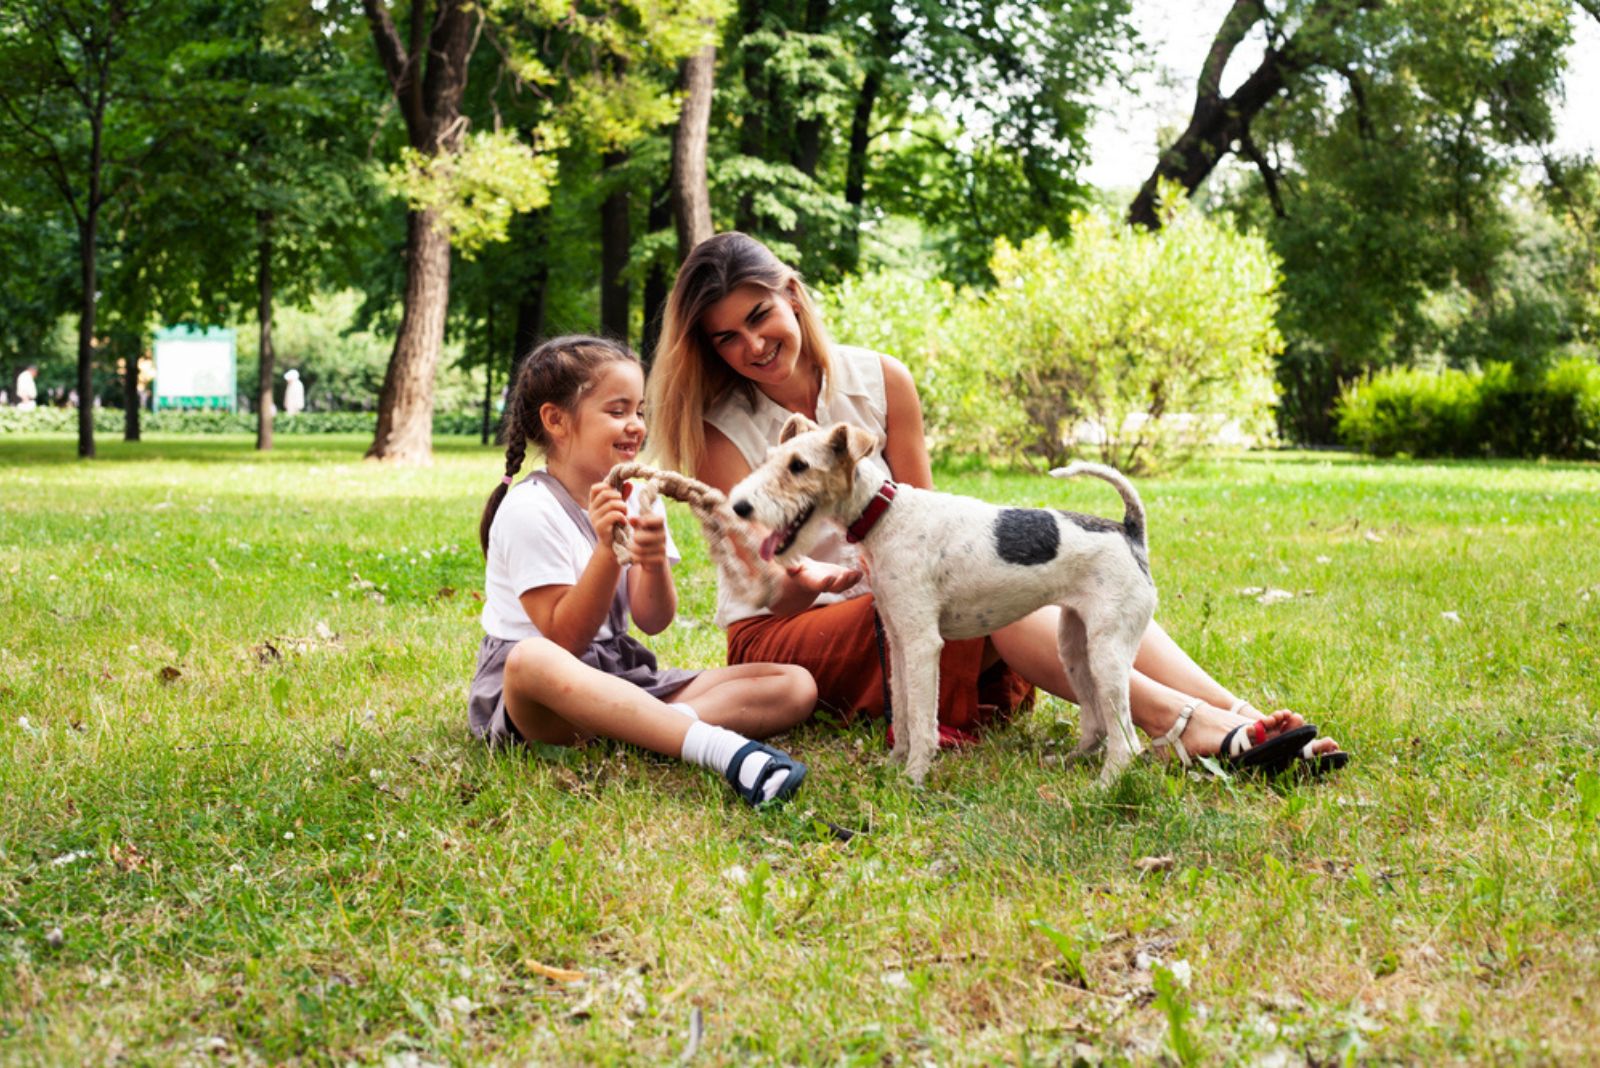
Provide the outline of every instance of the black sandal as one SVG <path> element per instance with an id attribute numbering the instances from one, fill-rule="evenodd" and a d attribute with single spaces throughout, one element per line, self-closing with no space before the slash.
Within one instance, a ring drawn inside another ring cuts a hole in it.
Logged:
<path id="1" fill-rule="evenodd" d="M 750 741 L 734 754 L 724 774 L 725 778 L 744 801 L 753 807 L 782 804 L 795 794 L 809 771 L 806 766 L 786 753 L 757 741 Z M 765 754 L 769 759 L 748 788 L 741 784 L 739 772 L 746 758 L 755 753 Z M 765 786 L 772 776 L 785 771 L 790 774 L 770 799 L 765 797 Z"/>

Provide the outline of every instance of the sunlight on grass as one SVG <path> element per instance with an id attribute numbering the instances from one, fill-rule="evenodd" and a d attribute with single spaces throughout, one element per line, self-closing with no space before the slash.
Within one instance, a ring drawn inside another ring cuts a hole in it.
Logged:
<path id="1" fill-rule="evenodd" d="M 1216 460 L 1143 484 L 1163 622 L 1204 666 L 1263 707 L 1296 707 L 1357 755 L 1341 777 L 1316 785 L 1213 781 L 1145 763 L 1102 792 L 1092 767 L 1064 767 L 1077 716 L 1054 698 L 972 751 L 943 756 L 921 792 L 886 764 L 880 728 L 805 726 L 785 743 L 814 769 L 794 806 L 756 815 L 703 771 L 621 747 L 490 755 L 467 737 L 463 701 L 480 630 L 478 511 L 501 471 L 498 453 L 464 440 L 443 440 L 431 469 L 399 471 L 362 463 L 357 438 L 290 438 L 261 458 L 244 438 L 103 442 L 101 461 L 76 462 L 71 439 L 2 437 L 0 454 L 0 1062 L 184 1061 L 444 1063 L 674 1060 L 684 1049 L 693 1008 L 706 1026 L 696 1063 L 1332 1060 L 1579 1060 L 1598 1047 L 1599 910 L 1600 472 L 1577 464 L 1378 464 L 1305 453 Z M 687 512 L 674 506 L 682 617 L 652 645 L 667 663 L 720 664 L 711 570 Z M 944 488 L 1011 503 L 1116 512 L 1106 486 L 970 470 L 939 475 Z"/>

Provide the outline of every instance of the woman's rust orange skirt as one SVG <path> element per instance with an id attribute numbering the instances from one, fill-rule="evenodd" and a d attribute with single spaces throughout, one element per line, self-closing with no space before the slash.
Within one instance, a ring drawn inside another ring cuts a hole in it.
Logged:
<path id="1" fill-rule="evenodd" d="M 888 711 L 887 654 L 873 596 L 866 595 L 784 616 L 757 616 L 735 622 L 728 628 L 728 663 L 776 662 L 805 666 L 815 678 L 821 703 L 847 724 L 859 717 L 883 717 Z M 983 728 L 1031 705 L 1034 688 L 1004 662 L 996 660 L 986 671 L 983 666 L 986 638 L 946 642 L 940 660 L 939 687 L 940 742 L 944 747 L 973 741 Z"/>

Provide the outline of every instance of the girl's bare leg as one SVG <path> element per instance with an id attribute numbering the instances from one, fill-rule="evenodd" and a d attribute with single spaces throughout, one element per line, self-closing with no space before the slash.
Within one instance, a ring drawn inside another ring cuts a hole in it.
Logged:
<path id="1" fill-rule="evenodd" d="M 1238 699 L 1197 665 L 1153 620 L 1141 641 L 1130 680 L 1130 705 L 1134 723 L 1152 737 L 1162 737 L 1177 721 L 1183 707 L 1194 698 L 1204 702 L 1194 712 L 1183 738 L 1186 749 L 1197 755 L 1215 755 L 1228 731 L 1255 718 L 1228 711 Z M 1046 606 L 990 636 L 999 655 L 1028 681 L 1066 700 L 1076 701 L 1059 659 L 1056 638 L 1060 607 Z M 1261 716 L 1269 732 L 1276 733 L 1302 725 L 1304 718 L 1285 709 Z M 1317 752 L 1327 752 L 1339 748 L 1334 740 L 1319 737 L 1314 745 Z"/>
<path id="2" fill-rule="evenodd" d="M 508 656 L 505 669 L 505 698 L 509 717 L 525 739 L 560 746 L 572 745 L 586 736 L 601 735 L 672 757 L 679 757 L 692 720 L 630 683 L 589 666 L 559 646 L 541 637 L 521 641 Z"/>
<path id="3" fill-rule="evenodd" d="M 778 734 L 802 722 L 812 715 L 818 705 L 816 684 L 808 671 L 801 667 L 783 664 L 752 663 L 705 670 L 667 699 L 690 705 L 703 721 L 758 739 Z"/>

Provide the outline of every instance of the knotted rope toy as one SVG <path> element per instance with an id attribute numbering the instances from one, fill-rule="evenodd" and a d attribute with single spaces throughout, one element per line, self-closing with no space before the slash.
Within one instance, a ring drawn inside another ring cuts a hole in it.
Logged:
<path id="1" fill-rule="evenodd" d="M 624 483 L 633 479 L 641 479 L 639 506 L 641 513 L 652 507 L 658 493 L 687 504 L 700 523 L 711 555 L 724 581 L 728 582 L 740 599 L 765 608 L 779 596 L 782 569 L 760 557 L 760 549 L 747 524 L 733 513 L 724 494 L 713 487 L 677 472 L 660 470 L 638 463 L 623 463 L 615 466 L 607 476 L 606 482 L 620 491 Z M 613 549 L 620 564 L 625 566 L 632 562 L 632 528 L 625 523 L 613 527 Z"/>

